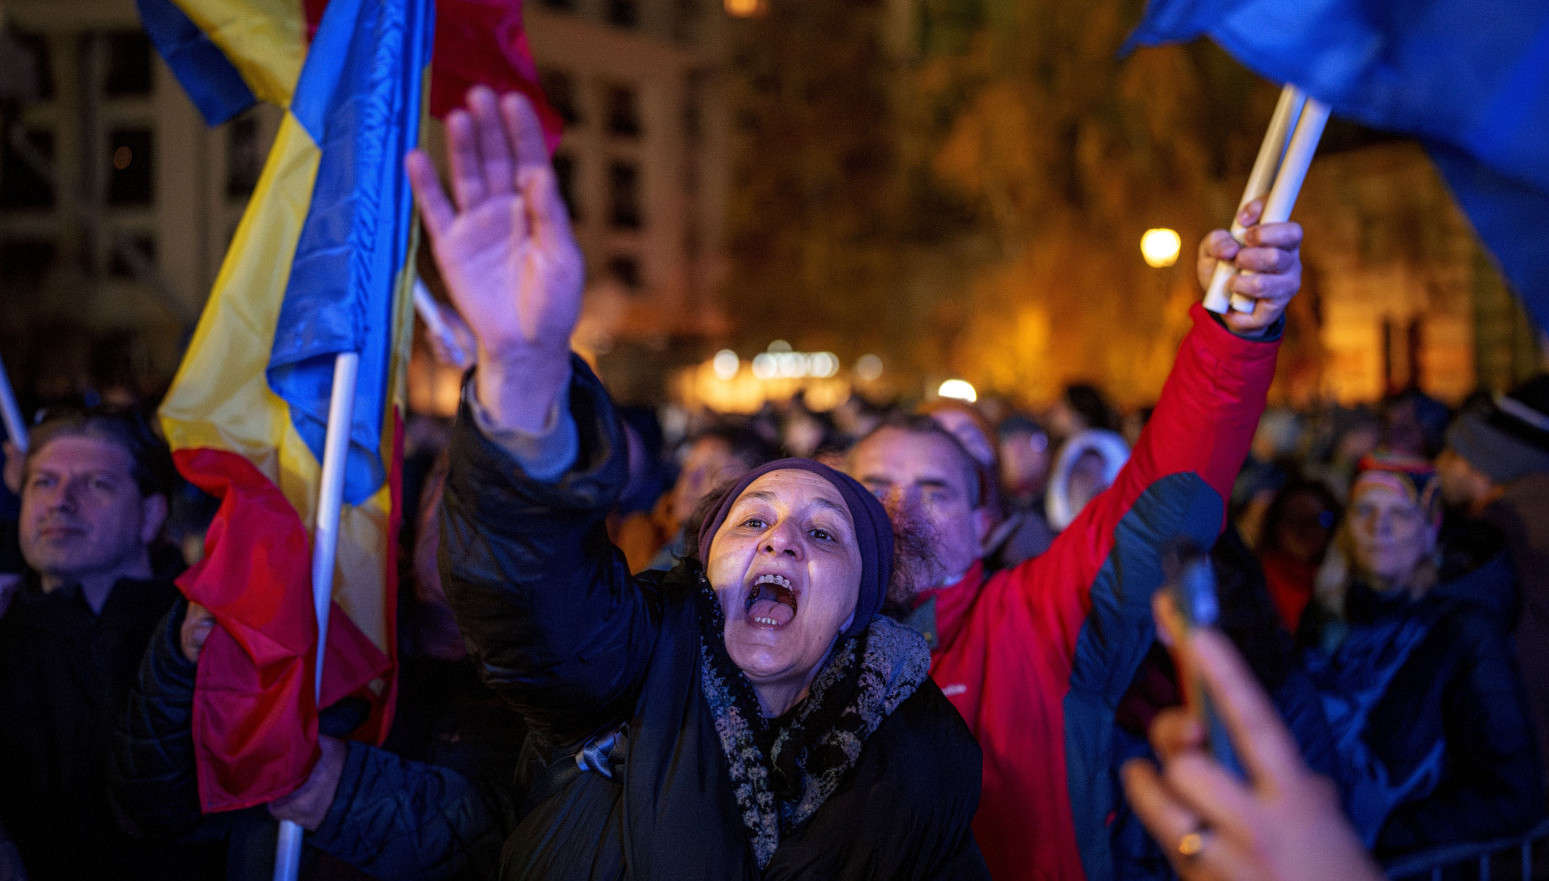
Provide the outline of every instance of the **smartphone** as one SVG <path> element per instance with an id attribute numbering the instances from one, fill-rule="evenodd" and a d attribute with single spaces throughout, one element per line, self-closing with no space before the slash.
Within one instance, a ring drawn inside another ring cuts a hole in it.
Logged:
<path id="1" fill-rule="evenodd" d="M 1163 589 L 1171 594 L 1179 616 L 1178 623 L 1185 636 L 1195 627 L 1212 627 L 1218 624 L 1220 611 L 1214 570 L 1208 553 L 1185 539 L 1173 543 L 1164 555 L 1164 568 L 1169 579 Z M 1186 706 L 1202 724 L 1206 732 L 1209 749 L 1218 762 L 1244 779 L 1246 775 L 1233 750 L 1227 729 L 1197 672 L 1180 661 L 1178 672 L 1183 685 Z"/>

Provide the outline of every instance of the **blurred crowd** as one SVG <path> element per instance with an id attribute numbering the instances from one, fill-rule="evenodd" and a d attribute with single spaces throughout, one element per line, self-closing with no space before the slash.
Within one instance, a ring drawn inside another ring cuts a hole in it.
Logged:
<path id="1" fill-rule="evenodd" d="M 1269 408 L 1231 493 L 1228 528 L 1212 552 L 1221 590 L 1222 626 L 1291 729 L 1307 763 L 1337 782 L 1345 814 L 1378 858 L 1525 829 L 1543 814 L 1549 735 L 1549 376 L 1539 376 L 1504 395 L 1480 394 L 1453 408 L 1412 388 L 1365 407 Z M 168 711 L 146 681 L 192 677 L 185 606 L 168 584 L 198 553 L 215 501 L 177 479 L 151 433 L 149 406 L 68 403 L 39 410 L 29 457 L 7 449 L 4 617 L 0 619 L 0 760 L 7 766 L 0 797 L 10 850 L 36 878 L 79 877 L 85 867 L 145 867 L 144 877 L 263 877 L 273 846 L 272 808 L 224 815 L 218 834 L 199 815 L 188 769 L 171 789 L 162 778 L 187 757 L 144 766 L 131 739 L 187 726 L 189 707 Z M 908 408 L 853 398 L 829 412 L 812 411 L 798 398 L 735 417 L 665 405 L 621 409 L 629 478 L 606 523 L 632 570 L 666 569 L 691 552 L 707 498 L 765 462 L 796 455 L 847 467 L 857 442 L 885 427 L 933 422 L 971 458 L 987 519 L 976 554 L 988 571 L 1005 570 L 1041 554 L 1123 467 L 1150 410 L 1119 411 L 1091 385 L 1074 385 L 1047 409 L 941 399 Z M 495 864 L 503 831 L 520 812 L 521 791 L 511 783 L 527 728 L 521 716 L 494 698 L 468 658 L 436 571 L 437 509 L 446 476 L 449 423 L 415 415 L 406 431 L 405 498 L 418 501 L 405 516 L 400 569 L 400 694 L 393 736 L 377 751 L 355 745 L 343 790 L 305 817 L 322 830 L 307 853 L 310 877 L 420 877 L 425 863 L 381 846 L 351 849 L 322 821 L 365 823 L 346 809 L 429 787 L 443 812 L 447 786 L 458 791 L 462 810 L 493 814 L 486 842 L 436 870 L 451 877 L 480 877 Z M 68 576 L 82 561 L 49 559 L 49 510 L 58 504 L 146 560 L 134 580 L 82 583 L 72 611 L 54 607 L 65 595 L 41 590 L 56 569 Z M 1183 695 L 1172 660 L 1159 643 L 1148 652 L 1113 717 L 1122 757 L 1151 755 L 1147 728 Z M 46 498 L 72 466 L 70 455 L 93 466 L 118 458 L 142 499 L 162 499 L 154 523 L 109 527 L 125 508 Z M 1122 808 L 1111 822 L 1120 877 L 1166 876 L 1168 857 Z M 908 622 L 919 598 L 906 592 L 888 596 L 888 613 Z M 323 730 L 348 735 L 348 708 L 336 708 Z M 140 711 L 147 730 L 127 731 L 120 705 Z"/>

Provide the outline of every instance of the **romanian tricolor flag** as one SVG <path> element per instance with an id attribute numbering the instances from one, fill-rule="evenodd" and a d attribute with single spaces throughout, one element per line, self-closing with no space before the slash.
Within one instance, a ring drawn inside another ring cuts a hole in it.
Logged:
<path id="1" fill-rule="evenodd" d="M 329 0 L 137 0 L 143 23 L 154 44 L 211 126 L 223 122 L 260 100 L 285 107 L 298 79 L 309 41 L 317 29 Z M 498 92 L 521 91 L 537 110 L 551 152 L 557 146 L 563 123 L 543 97 L 522 20 L 521 0 L 440 0 L 437 5 L 430 111 L 437 119 L 461 104 L 470 86 L 486 84 Z"/>
<path id="2" fill-rule="evenodd" d="M 206 540 L 206 557 L 178 581 L 185 595 L 209 608 L 220 624 L 203 648 L 196 687 L 194 726 L 201 805 L 208 812 L 268 802 L 301 784 L 318 754 L 314 667 L 318 633 L 313 611 L 311 563 L 324 435 L 336 355 L 353 352 L 360 355 L 322 686 L 322 706 L 352 695 L 367 698 L 372 713 L 355 736 L 379 742 L 390 722 L 394 689 L 396 573 L 393 551 L 398 523 L 401 410 L 412 313 L 409 308 L 416 228 L 402 159 L 418 142 L 432 29 L 432 0 L 331 0 L 294 79 L 278 136 L 161 415 L 179 469 L 190 481 L 223 500 Z M 250 21 L 246 33 L 297 36 L 295 26 Z M 211 0 L 211 10 L 244 5 Z"/>

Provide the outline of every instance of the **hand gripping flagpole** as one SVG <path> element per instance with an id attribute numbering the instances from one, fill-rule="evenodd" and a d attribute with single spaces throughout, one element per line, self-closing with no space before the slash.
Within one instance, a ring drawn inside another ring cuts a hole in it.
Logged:
<path id="1" fill-rule="evenodd" d="M 359 352 L 343 352 L 336 359 L 320 483 L 314 542 L 312 573 L 314 609 L 317 623 L 317 639 L 314 682 L 317 703 L 320 711 L 326 641 L 332 596 L 332 588 L 338 544 L 346 456 L 348 452 L 360 359 Z M 273 881 L 298 881 L 303 831 L 299 824 L 288 820 L 280 822 Z"/>
<path id="2" fill-rule="evenodd" d="M 1288 220 L 1329 115 L 1329 106 L 1309 97 L 1294 85 L 1288 84 L 1283 88 L 1230 229 L 1232 237 L 1241 244 L 1245 230 L 1238 219 L 1242 208 L 1257 198 L 1269 196 L 1260 223 L 1282 222 Z M 1253 299 L 1236 294 L 1228 295 L 1227 284 L 1238 271 L 1230 263 L 1220 262 L 1217 266 L 1204 299 L 1204 307 L 1216 313 L 1226 313 L 1229 308 L 1241 312 L 1252 312 Z"/>

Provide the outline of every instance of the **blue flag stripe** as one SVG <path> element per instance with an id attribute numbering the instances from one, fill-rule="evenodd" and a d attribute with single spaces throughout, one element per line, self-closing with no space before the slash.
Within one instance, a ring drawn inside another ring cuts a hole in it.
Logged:
<path id="1" fill-rule="evenodd" d="M 255 104 L 256 98 L 236 67 L 231 64 L 222 50 L 170 0 L 136 0 L 143 25 L 150 39 L 208 124 L 213 126 L 226 121 Z"/>
<path id="2" fill-rule="evenodd" d="M 268 370 L 269 386 L 287 402 L 299 435 L 320 459 L 324 445 L 335 357 L 342 352 L 359 352 L 361 361 L 345 478 L 344 501 L 358 505 L 383 485 L 388 473 L 380 448 L 390 377 L 395 285 L 407 259 L 412 203 L 402 165 L 404 154 L 417 144 L 422 81 L 431 46 L 431 13 L 429 0 L 378 3 L 367 0 L 332 0 L 320 24 L 290 110 L 321 151 L 320 162 L 279 319 Z"/>

